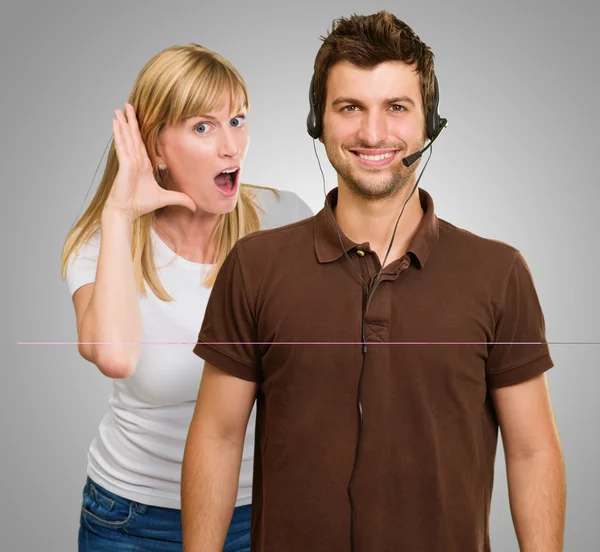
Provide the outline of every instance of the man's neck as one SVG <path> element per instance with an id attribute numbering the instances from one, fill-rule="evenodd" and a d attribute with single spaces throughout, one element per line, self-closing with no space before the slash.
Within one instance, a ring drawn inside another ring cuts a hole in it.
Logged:
<path id="1" fill-rule="evenodd" d="M 351 192 L 344 183 L 340 181 L 338 189 L 338 200 L 334 211 L 336 220 L 342 232 L 351 240 L 356 243 L 369 243 L 371 249 L 377 253 L 380 263 L 383 262 L 393 234 L 395 225 L 404 205 L 414 186 L 413 182 L 394 197 L 377 200 L 366 199 Z M 422 219 L 424 214 L 419 197 L 418 188 L 407 202 L 400 220 L 394 237 L 394 241 L 385 263 L 387 265 L 403 256 Z"/>

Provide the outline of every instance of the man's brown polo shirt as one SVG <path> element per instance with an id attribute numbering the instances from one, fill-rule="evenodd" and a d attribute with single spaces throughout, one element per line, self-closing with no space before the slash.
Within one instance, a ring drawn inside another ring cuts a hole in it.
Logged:
<path id="1" fill-rule="evenodd" d="M 437 218 L 429 194 L 419 191 L 425 214 L 404 257 L 386 266 L 368 308 L 366 335 L 368 346 L 362 386 L 363 430 L 352 488 L 356 552 L 481 552 L 490 550 L 488 523 L 498 428 L 488 389 L 522 382 L 553 367 L 545 337 L 544 319 L 530 273 L 521 254 L 509 245 L 476 236 Z M 357 397 L 362 360 L 361 327 L 365 290 L 343 252 L 330 212 L 325 208 L 314 217 L 284 227 L 255 233 L 239 241 L 225 262 L 213 288 L 195 352 L 211 364 L 238 377 L 258 382 L 256 447 L 252 513 L 252 552 L 349 552 L 351 511 L 347 489 L 354 463 L 359 424 Z M 341 236 L 351 262 L 369 283 L 381 267 L 368 243 L 356 244 Z M 329 193 L 330 204 L 336 204 L 337 189 Z"/>

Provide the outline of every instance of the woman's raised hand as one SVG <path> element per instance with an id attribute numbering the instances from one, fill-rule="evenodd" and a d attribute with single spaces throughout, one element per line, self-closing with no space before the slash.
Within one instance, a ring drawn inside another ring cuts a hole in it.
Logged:
<path id="1" fill-rule="evenodd" d="M 105 204 L 105 208 L 121 212 L 130 217 L 132 221 L 144 214 L 168 205 L 181 205 L 195 212 L 196 206 L 192 199 L 184 193 L 166 190 L 161 187 L 156 180 L 151 162 L 141 136 L 134 109 L 130 104 L 126 104 L 124 113 L 119 110 L 115 110 L 116 119 L 113 119 L 113 130 L 114 142 L 119 164 L 119 168 L 114 182 Z"/>

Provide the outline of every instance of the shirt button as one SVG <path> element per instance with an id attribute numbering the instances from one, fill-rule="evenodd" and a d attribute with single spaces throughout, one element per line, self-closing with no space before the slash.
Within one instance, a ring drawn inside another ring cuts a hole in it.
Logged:
<path id="1" fill-rule="evenodd" d="M 362 257 L 365 255 L 364 251 L 360 249 L 357 249 L 356 251 L 357 255 L 358 255 Z"/>

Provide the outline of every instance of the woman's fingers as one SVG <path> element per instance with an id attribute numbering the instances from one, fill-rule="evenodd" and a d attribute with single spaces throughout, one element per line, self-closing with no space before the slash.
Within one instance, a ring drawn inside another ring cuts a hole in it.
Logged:
<path id="1" fill-rule="evenodd" d="M 122 111 L 117 109 L 115 112 L 115 116 L 118 123 L 125 152 L 130 159 L 136 159 L 135 154 L 135 150 L 129 127 L 124 115 Z"/>
<path id="2" fill-rule="evenodd" d="M 135 154 L 141 166 L 144 166 L 148 160 L 149 161 L 146 149 L 143 142 L 134 108 L 131 104 L 127 103 L 125 107 L 125 113 L 126 113 L 129 130 L 131 136 Z"/>
<path id="3" fill-rule="evenodd" d="M 195 212 L 196 206 L 190 197 L 184 194 L 175 192 L 168 192 L 159 186 L 154 176 L 150 160 L 142 138 L 134 108 L 131 104 L 126 104 L 123 111 L 115 109 L 115 118 L 113 122 L 114 143 L 119 163 L 119 168 L 111 194 L 114 203 L 120 205 L 123 210 L 130 209 L 135 217 L 166 205 L 181 205 Z"/>
<path id="4" fill-rule="evenodd" d="M 114 119 L 113 118 L 112 123 L 113 133 L 115 148 L 118 160 L 120 165 L 124 165 L 127 155 L 127 149 L 123 139 L 121 128 L 118 120 Z"/>

